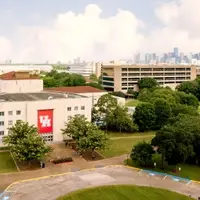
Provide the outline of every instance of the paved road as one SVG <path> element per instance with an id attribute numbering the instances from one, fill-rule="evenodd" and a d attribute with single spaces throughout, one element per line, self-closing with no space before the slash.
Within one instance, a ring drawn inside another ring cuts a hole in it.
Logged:
<path id="1" fill-rule="evenodd" d="M 200 193 L 200 185 L 193 183 L 188 184 L 174 181 L 170 179 L 164 179 L 160 177 L 149 177 L 144 173 L 138 173 L 138 171 L 122 166 L 114 166 L 108 167 L 100 168 L 89 171 L 81 171 L 75 172 L 65 175 L 61 175 L 56 177 L 52 177 L 43 179 L 24 182 L 16 184 L 9 188 L 9 191 L 12 191 L 12 195 L 11 200 L 47 200 L 54 200 L 58 197 L 66 194 L 73 191 L 83 188 L 105 185 L 126 184 L 130 184 L 156 187 L 168 189 L 180 193 L 187 195 L 192 195 L 192 197 L 197 198 Z"/>

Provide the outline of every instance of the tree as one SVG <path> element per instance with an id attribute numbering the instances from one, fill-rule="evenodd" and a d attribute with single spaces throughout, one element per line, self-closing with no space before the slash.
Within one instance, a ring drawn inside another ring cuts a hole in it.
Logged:
<path id="1" fill-rule="evenodd" d="M 166 161 L 170 164 L 176 165 L 179 163 L 186 163 L 189 158 L 193 158 L 197 159 L 199 155 L 198 150 L 196 152 L 195 147 L 198 146 L 199 148 L 199 139 L 197 139 L 200 135 L 200 125 L 199 123 L 200 117 L 198 116 L 185 115 L 181 114 L 175 119 L 177 120 L 173 123 L 165 126 L 160 130 L 157 132 L 155 137 L 152 141 L 152 145 L 157 146 L 160 148 L 163 156 L 163 160 L 166 159 Z"/>
<path id="2" fill-rule="evenodd" d="M 158 99 L 160 98 L 156 99 L 154 103 L 156 119 L 155 126 L 156 129 L 159 129 L 168 123 L 169 119 L 171 116 L 171 108 L 169 104 L 166 100 L 162 99 Z"/>
<path id="3" fill-rule="evenodd" d="M 144 167 L 152 165 L 152 155 L 154 152 L 153 148 L 152 148 L 151 144 L 148 143 L 144 141 L 142 142 L 141 142 L 134 146 L 133 148 L 130 156 L 131 158 L 136 164 Z"/>
<path id="4" fill-rule="evenodd" d="M 98 78 L 97 78 L 96 74 L 91 74 L 89 77 L 89 79 L 95 82 L 98 82 Z"/>
<path id="5" fill-rule="evenodd" d="M 146 103 L 141 103 L 137 106 L 133 115 L 133 117 L 135 122 L 138 126 L 140 131 L 150 130 L 155 124 L 156 118 L 154 105 L 150 103 L 148 103 L 144 102 Z"/>
<path id="6" fill-rule="evenodd" d="M 148 102 L 151 98 L 152 93 L 149 89 L 145 88 L 141 90 L 140 91 L 137 98 L 138 98 L 139 101 Z"/>
<path id="7" fill-rule="evenodd" d="M 131 117 L 128 112 L 128 108 L 124 106 L 117 105 L 115 109 L 111 112 L 108 114 L 107 121 L 108 125 L 108 129 L 112 130 L 116 130 L 122 132 L 122 131 L 127 132 L 133 132 L 137 131 L 137 127 L 134 123 Z"/>
<path id="8" fill-rule="evenodd" d="M 196 81 L 185 81 L 187 82 L 183 82 L 176 87 L 176 88 L 178 91 L 182 91 L 188 94 L 190 94 L 190 93 L 196 96 L 198 88 L 198 85 Z"/>
<path id="9" fill-rule="evenodd" d="M 108 139 L 106 135 L 103 131 L 98 129 L 98 128 L 94 126 L 90 126 L 85 136 L 81 137 L 80 138 L 78 142 L 77 141 L 77 146 L 80 152 L 85 152 L 91 150 L 92 152 L 92 158 L 95 158 L 95 150 L 100 150 L 104 149 L 107 145 L 107 143 Z"/>
<path id="10" fill-rule="evenodd" d="M 154 103 L 158 98 L 166 100 L 170 105 L 173 105 L 179 103 L 179 98 L 176 93 L 176 91 L 175 93 L 172 89 L 164 88 L 155 88 L 157 89 L 153 89 L 155 90 L 151 93 L 149 101 L 152 103 Z"/>
<path id="11" fill-rule="evenodd" d="M 51 151 L 51 148 L 45 145 L 45 143 L 38 133 L 38 131 L 36 127 L 32 125 L 31 126 L 26 122 L 25 122 L 18 120 L 15 125 L 9 128 L 8 127 L 9 132 L 9 136 L 5 136 L 3 141 L 6 146 L 7 144 L 16 159 L 20 161 L 29 161 L 29 163 L 33 160 L 43 160 L 46 155 Z"/>
<path id="12" fill-rule="evenodd" d="M 97 104 L 94 105 L 92 112 L 92 118 L 93 122 L 97 123 L 101 121 L 104 123 L 102 124 L 106 124 L 106 130 L 108 125 L 107 120 L 109 113 L 111 113 L 116 107 L 118 103 L 117 104 L 117 99 L 113 97 L 113 96 L 109 94 L 104 94 L 106 95 L 101 96 L 98 100 Z"/>
<path id="13" fill-rule="evenodd" d="M 180 114 L 185 114 L 189 115 L 198 116 L 199 114 L 198 110 L 192 106 L 185 105 L 183 104 L 175 104 L 171 106 L 172 110 L 172 116 L 175 117 L 179 115 Z"/>
<path id="14" fill-rule="evenodd" d="M 145 88 L 149 89 L 153 89 L 157 87 L 159 85 L 157 81 L 155 79 L 151 78 L 147 78 L 149 77 L 145 78 L 142 78 L 142 79 L 138 81 L 138 86 L 140 90 Z"/>
<path id="15" fill-rule="evenodd" d="M 70 137 L 76 141 L 78 141 L 81 137 L 85 136 L 88 130 L 88 125 L 89 127 L 90 123 L 85 116 L 81 115 L 77 115 L 70 120 L 70 121 L 65 123 L 65 129 L 62 129 L 62 133 L 65 134 Z"/>
<path id="16" fill-rule="evenodd" d="M 50 71 L 52 72 L 46 73 L 45 77 L 43 77 L 44 83 L 44 87 L 50 87 L 67 86 L 80 86 L 85 85 L 85 79 L 82 75 L 76 74 L 72 74 L 64 72 L 59 73 L 58 71 L 54 70 Z"/>
<path id="17" fill-rule="evenodd" d="M 45 88 L 57 87 L 59 85 L 58 81 L 57 81 L 52 77 L 44 77 L 43 79 L 43 83 Z"/>
<path id="18" fill-rule="evenodd" d="M 103 131 L 99 130 L 97 126 L 90 122 L 82 115 L 78 115 L 74 117 L 67 123 L 65 123 L 65 129 L 62 129 L 62 133 L 67 135 L 76 141 L 77 149 L 82 153 L 86 151 L 91 150 L 92 152 L 92 158 L 96 157 L 94 153 L 96 149 L 97 150 L 105 148 L 105 147 L 107 143 L 108 139 L 106 135 Z"/>
<path id="19" fill-rule="evenodd" d="M 179 100 L 181 104 L 186 104 L 184 105 L 192 106 L 196 108 L 198 108 L 199 104 L 199 102 L 197 98 L 192 94 L 187 94 L 184 92 L 176 92 L 176 93 L 180 99 L 181 100 Z"/>

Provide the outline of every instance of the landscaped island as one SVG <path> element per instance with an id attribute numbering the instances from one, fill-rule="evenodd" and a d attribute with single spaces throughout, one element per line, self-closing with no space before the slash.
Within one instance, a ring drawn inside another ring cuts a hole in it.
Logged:
<path id="1" fill-rule="evenodd" d="M 163 199 L 168 200 L 191 200 L 192 198 L 173 192 L 166 190 L 149 187 L 141 187 L 126 185 L 123 185 L 119 186 L 107 186 L 92 188 L 90 189 L 80 190 L 76 192 L 71 193 L 63 197 L 58 198 L 58 200 L 93 200 L 91 199 L 100 200 L 151 200 L 159 200 Z"/>

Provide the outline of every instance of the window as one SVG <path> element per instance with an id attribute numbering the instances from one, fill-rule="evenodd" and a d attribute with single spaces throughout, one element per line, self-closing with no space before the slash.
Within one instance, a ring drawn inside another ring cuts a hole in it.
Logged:
<path id="1" fill-rule="evenodd" d="M 9 122 L 8 120 L 8 125 L 11 126 L 13 125 L 13 121 L 11 119 Z"/>
<path id="2" fill-rule="evenodd" d="M 4 116 L 4 112 L 0 112 L 0 116 Z"/>
<path id="3" fill-rule="evenodd" d="M 13 111 L 8 111 L 8 115 L 13 115 Z"/>
<path id="4" fill-rule="evenodd" d="M 17 110 L 16 113 L 16 115 L 21 115 L 21 111 L 19 110 Z"/>
<path id="5" fill-rule="evenodd" d="M 74 110 L 77 111 L 78 109 L 77 105 L 75 108 L 74 106 Z"/>
<path id="6" fill-rule="evenodd" d="M 71 107 L 67 107 L 67 111 L 71 111 Z"/>
<path id="7" fill-rule="evenodd" d="M 85 110 L 85 106 L 81 106 L 81 110 Z"/>
<path id="8" fill-rule="evenodd" d="M 0 136 L 4 135 L 4 131 L 0 131 Z"/>
<path id="9" fill-rule="evenodd" d="M 43 140 L 47 142 L 52 142 L 53 140 L 53 133 L 46 133 L 42 135 Z"/>
<path id="10" fill-rule="evenodd" d="M 0 121 L 0 126 L 4 126 L 4 121 Z"/>

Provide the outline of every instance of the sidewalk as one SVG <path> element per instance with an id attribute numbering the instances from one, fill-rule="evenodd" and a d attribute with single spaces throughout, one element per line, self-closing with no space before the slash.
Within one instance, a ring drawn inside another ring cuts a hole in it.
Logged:
<path id="1" fill-rule="evenodd" d="M 126 157 L 126 155 L 122 155 L 124 156 L 115 157 L 107 159 L 96 161 L 92 161 L 88 162 L 83 159 L 79 157 L 80 158 L 73 157 L 74 161 L 73 163 L 66 163 L 50 166 L 52 167 L 48 167 L 48 164 L 46 168 L 37 170 L 29 171 L 25 171 L 13 173 L 0 174 L 0 190 L 4 190 L 7 186 L 14 182 L 21 180 L 29 179 L 34 178 L 45 176 L 53 175 L 55 174 L 59 174 L 76 170 L 87 169 L 94 168 L 101 165 L 103 166 L 110 165 L 117 165 L 122 164 L 124 160 Z"/>

